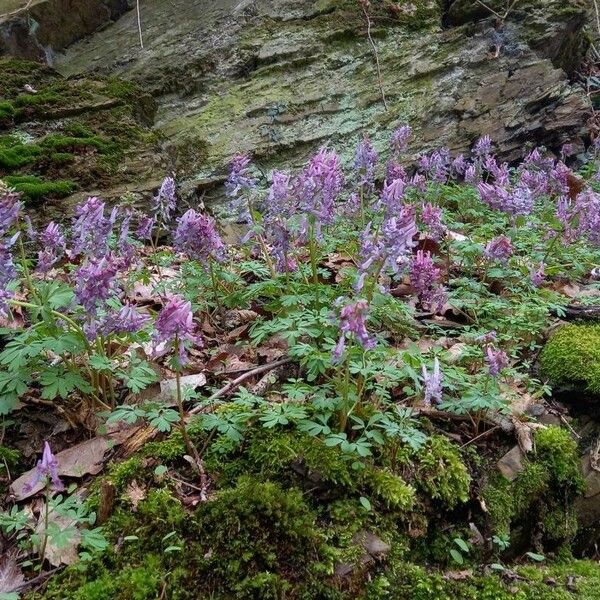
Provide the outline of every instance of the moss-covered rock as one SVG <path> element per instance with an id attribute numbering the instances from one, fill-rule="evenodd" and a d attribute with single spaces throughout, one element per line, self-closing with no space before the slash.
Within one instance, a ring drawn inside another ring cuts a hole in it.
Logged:
<path id="1" fill-rule="evenodd" d="M 499 474 L 489 477 L 481 492 L 490 520 L 490 529 L 496 535 L 507 537 L 519 527 L 526 527 L 528 532 L 527 539 L 538 539 L 542 545 L 555 549 L 572 541 L 577 531 L 577 521 L 574 508 L 575 499 L 583 492 L 584 485 L 576 443 L 567 430 L 552 426 L 536 432 L 535 439 L 535 450 L 525 458 L 524 468 L 514 481 L 509 481 Z M 513 539 L 516 544 L 520 541 Z"/>
<path id="2" fill-rule="evenodd" d="M 579 325 L 574 324 L 564 326 L 558 329 L 546 344 L 540 356 L 540 365 L 543 376 L 548 378 L 551 384 L 555 386 L 569 385 L 583 388 L 587 391 L 594 394 L 600 394 L 600 325 L 594 324 Z"/>
<path id="3" fill-rule="evenodd" d="M 22 193 L 27 204 L 39 207 L 49 201 L 71 195 L 76 189 L 95 190 L 112 187 L 126 181 L 132 187 L 140 177 L 147 178 L 157 158 L 146 159 L 142 165 L 139 161 L 143 155 L 153 153 L 155 137 L 147 128 L 153 117 L 153 100 L 136 85 L 113 78 L 76 78 L 68 80 L 44 65 L 0 57 L 0 78 L 3 83 L 0 97 L 0 176 Z M 161 168 L 157 180 L 165 171 Z"/>

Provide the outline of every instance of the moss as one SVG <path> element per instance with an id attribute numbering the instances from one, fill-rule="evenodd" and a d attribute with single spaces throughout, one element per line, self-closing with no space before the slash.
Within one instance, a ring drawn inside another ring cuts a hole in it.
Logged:
<path id="1" fill-rule="evenodd" d="M 212 578 L 221 582 L 217 584 L 219 590 L 235 589 L 240 583 L 267 572 L 285 574 L 287 580 L 299 582 L 310 580 L 317 569 L 332 572 L 333 568 L 323 536 L 316 523 L 316 516 L 309 508 L 299 490 L 291 489 L 285 490 L 275 483 L 258 481 L 254 478 L 241 477 L 235 488 L 222 491 L 213 501 L 200 505 L 194 517 L 198 530 L 198 536 L 210 552 L 206 567 Z"/>
<path id="2" fill-rule="evenodd" d="M 43 152 L 43 151 L 37 144 L 25 144 L 17 143 L 10 147 L 0 147 L 0 168 L 9 171 L 15 170 L 32 163 L 36 161 Z"/>
<path id="3" fill-rule="evenodd" d="M 8 101 L 0 101 L 0 120 L 12 119 L 15 116 L 16 112 L 14 105 Z"/>
<path id="4" fill-rule="evenodd" d="M 154 600 L 160 596 L 163 582 L 167 575 L 161 565 L 161 557 L 151 554 L 144 556 L 140 566 L 127 567 L 117 572 L 111 572 L 104 570 L 94 573 L 88 573 L 85 566 L 79 574 L 74 569 L 70 570 L 67 577 L 59 577 L 51 581 L 44 596 L 49 600 Z M 91 581 L 86 581 L 86 576 L 90 577 Z"/>
<path id="5" fill-rule="evenodd" d="M 46 181 L 38 177 L 32 176 L 4 176 L 3 179 L 8 185 L 23 195 L 24 199 L 35 203 L 47 197 L 51 197 L 62 198 L 68 196 L 74 192 L 77 186 L 73 181 L 64 180 L 52 181 Z"/>
<path id="6" fill-rule="evenodd" d="M 567 430 L 552 426 L 540 430 L 535 434 L 536 452 L 536 460 L 545 466 L 552 476 L 553 480 L 563 488 L 569 489 L 574 494 L 582 493 L 584 485 L 580 467 L 580 462 L 576 443 Z"/>
<path id="7" fill-rule="evenodd" d="M 54 91 L 46 91 L 36 94 L 24 94 L 16 97 L 13 101 L 14 106 L 19 108 L 26 107 L 58 104 L 64 102 L 65 100 L 60 94 Z"/>
<path id="8" fill-rule="evenodd" d="M 370 468 L 366 471 L 363 477 L 374 493 L 383 503 L 389 507 L 404 510 L 409 510 L 413 507 L 415 498 L 415 490 L 404 481 L 401 477 L 383 469 Z"/>
<path id="9" fill-rule="evenodd" d="M 415 478 L 415 485 L 433 499 L 439 500 L 448 508 L 453 508 L 458 504 L 466 502 L 469 497 L 471 478 L 457 446 L 443 436 L 435 435 L 430 437 L 425 445 L 421 450 L 408 455 L 408 459 L 415 462 L 416 469 Z"/>
<path id="10" fill-rule="evenodd" d="M 552 385 L 569 385 L 582 386 L 588 391 L 596 394 L 600 393 L 600 325 L 593 324 L 591 325 L 566 325 L 557 330 L 546 344 L 540 356 L 540 363 L 542 374 L 549 379 Z"/>
<path id="11" fill-rule="evenodd" d="M 542 541 L 554 548 L 573 539 L 577 531 L 577 523 L 573 507 L 574 500 L 585 488 L 579 465 L 579 459 L 576 445 L 567 431 L 557 427 L 549 427 L 536 432 L 535 439 L 535 452 L 529 455 L 525 461 L 523 470 L 512 483 L 499 474 L 491 477 L 481 491 L 481 495 L 485 502 L 489 515 L 493 533 L 504 536 L 508 535 L 520 523 L 540 532 Z"/>
<path id="12" fill-rule="evenodd" d="M 123 492 L 128 484 L 142 473 L 143 465 L 142 457 L 134 456 L 126 460 L 112 465 L 106 477 L 114 486 L 117 493 L 119 494 Z"/>
<path id="13" fill-rule="evenodd" d="M 106 154 L 116 151 L 116 147 L 114 143 L 100 136 L 94 135 L 87 137 L 66 136 L 58 134 L 50 134 L 44 138 L 40 144 L 44 148 L 51 149 L 55 151 L 80 148 L 85 147 L 93 147 L 101 153 Z"/>

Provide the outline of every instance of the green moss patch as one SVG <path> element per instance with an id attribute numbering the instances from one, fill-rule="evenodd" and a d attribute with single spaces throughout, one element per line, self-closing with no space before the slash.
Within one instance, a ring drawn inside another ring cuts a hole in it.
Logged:
<path id="1" fill-rule="evenodd" d="M 542 374 L 549 379 L 550 383 L 555 386 L 568 385 L 582 387 L 587 391 L 594 394 L 600 394 L 600 324 L 590 325 L 566 325 L 557 330 L 547 343 L 541 353 L 540 362 Z"/>
<path id="2" fill-rule="evenodd" d="M 499 474 L 492 477 L 482 489 L 481 495 L 485 502 L 491 523 L 491 528 L 496 535 L 509 536 L 515 528 L 525 523 L 539 534 L 537 538 L 553 548 L 572 541 L 577 531 L 577 523 L 573 508 L 574 499 L 583 492 L 584 485 L 576 443 L 567 431 L 557 427 L 548 427 L 537 432 L 535 436 L 535 451 L 526 458 L 523 470 L 512 483 Z"/>

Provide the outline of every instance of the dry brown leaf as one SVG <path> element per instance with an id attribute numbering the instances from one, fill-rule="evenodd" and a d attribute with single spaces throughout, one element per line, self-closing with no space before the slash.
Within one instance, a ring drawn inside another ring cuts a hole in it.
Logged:
<path id="1" fill-rule="evenodd" d="M 445 579 L 455 581 L 459 581 L 471 578 L 473 574 L 473 570 L 463 570 L 461 571 L 449 571 L 443 574 Z"/>
<path id="2" fill-rule="evenodd" d="M 49 522 L 59 527 L 63 532 L 68 530 L 69 534 L 66 536 L 60 536 L 66 538 L 66 543 L 58 545 L 52 537 L 48 537 L 45 552 L 45 557 L 53 567 L 57 567 L 62 564 L 67 565 L 71 565 L 78 561 L 79 557 L 77 550 L 81 540 L 81 535 L 76 526 L 76 520 L 61 516 L 51 510 L 49 513 Z M 36 532 L 42 539 L 45 526 L 43 515 L 45 510 L 42 507 L 36 528 Z"/>
<path id="3" fill-rule="evenodd" d="M 125 497 L 130 501 L 132 506 L 134 510 L 137 510 L 138 504 L 146 498 L 146 490 L 139 485 L 136 480 L 133 480 L 127 487 L 125 491 Z"/>
<path id="4" fill-rule="evenodd" d="M 225 314 L 224 324 L 227 329 L 233 329 L 246 324 L 254 322 L 255 320 L 259 318 L 259 314 L 251 310 L 236 309 L 230 310 Z"/>
<path id="5" fill-rule="evenodd" d="M 449 364 L 455 364 L 459 362 L 469 346 L 468 344 L 461 342 L 454 344 L 447 350 L 446 355 L 446 359 Z"/>
<path id="6" fill-rule="evenodd" d="M 103 458 L 108 449 L 114 446 L 116 442 L 107 437 L 96 437 L 60 452 L 56 455 L 59 475 L 79 478 L 88 474 L 95 475 L 103 469 Z M 19 501 L 31 497 L 43 489 L 43 481 L 25 491 L 27 485 L 35 475 L 35 467 L 22 475 L 10 485 L 10 489 L 13 496 Z"/>
<path id="7" fill-rule="evenodd" d="M 164 380 L 160 381 L 160 392 L 158 396 L 153 399 L 164 403 L 176 400 L 177 386 L 177 378 Z M 203 372 L 198 374 L 183 376 L 180 379 L 180 383 L 182 390 L 189 389 L 195 390 L 205 385 L 207 380 Z"/>
<path id="8" fill-rule="evenodd" d="M 18 589 L 25 581 L 24 575 L 17 563 L 17 554 L 16 551 L 12 553 L 7 552 L 0 556 L 0 594 L 8 594 Z"/>

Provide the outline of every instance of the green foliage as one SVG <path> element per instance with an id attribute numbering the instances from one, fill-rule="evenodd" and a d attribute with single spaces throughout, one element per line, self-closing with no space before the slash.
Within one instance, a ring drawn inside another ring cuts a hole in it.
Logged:
<path id="1" fill-rule="evenodd" d="M 552 336 L 545 346 L 540 357 L 540 363 L 543 375 L 548 378 L 553 385 L 565 385 L 569 384 L 583 386 L 587 391 L 600 394 L 600 325 L 573 325 L 561 326 Z"/>

